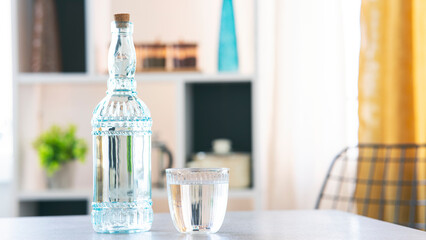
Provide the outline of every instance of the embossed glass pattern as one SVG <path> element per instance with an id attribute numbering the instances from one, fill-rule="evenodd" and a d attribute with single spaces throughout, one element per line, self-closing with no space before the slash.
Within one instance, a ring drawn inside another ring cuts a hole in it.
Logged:
<path id="1" fill-rule="evenodd" d="M 229 179 L 229 169 L 225 168 L 188 168 L 184 169 L 166 169 L 169 207 L 175 228 L 180 232 L 185 233 L 214 233 L 219 230 L 223 222 L 226 211 L 228 195 Z"/>
<path id="2" fill-rule="evenodd" d="M 152 123 L 150 111 L 143 101 L 136 96 L 136 82 L 134 78 L 136 62 L 135 50 L 132 37 L 133 25 L 129 22 L 112 22 L 112 39 L 108 59 L 109 75 L 107 96 L 96 106 L 92 118 L 94 186 L 92 209 L 92 222 L 95 232 L 112 233 L 147 231 L 151 228 L 153 217 L 151 195 L 151 127 Z"/>

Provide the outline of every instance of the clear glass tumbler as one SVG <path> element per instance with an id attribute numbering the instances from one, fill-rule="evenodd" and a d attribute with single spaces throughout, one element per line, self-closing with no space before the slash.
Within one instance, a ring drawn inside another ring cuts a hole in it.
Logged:
<path id="1" fill-rule="evenodd" d="M 169 208 L 174 225 L 179 232 L 186 233 L 214 233 L 219 230 L 223 222 L 226 211 L 228 197 L 229 179 L 229 168 L 184 168 L 182 169 L 166 169 Z"/>

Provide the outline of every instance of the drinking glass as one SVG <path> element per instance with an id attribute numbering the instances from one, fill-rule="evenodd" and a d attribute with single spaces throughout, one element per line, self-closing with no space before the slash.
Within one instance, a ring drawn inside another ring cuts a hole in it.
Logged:
<path id="1" fill-rule="evenodd" d="M 175 228 L 182 233 L 214 233 L 219 230 L 223 222 L 226 211 L 228 197 L 229 177 L 229 168 L 184 168 L 182 169 L 166 169 L 169 208 Z"/>

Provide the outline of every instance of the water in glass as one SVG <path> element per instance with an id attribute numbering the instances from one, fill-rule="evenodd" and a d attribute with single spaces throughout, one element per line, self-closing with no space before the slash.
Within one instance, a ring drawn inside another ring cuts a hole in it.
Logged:
<path id="1" fill-rule="evenodd" d="M 228 169 L 167 169 L 167 180 L 170 212 L 175 226 L 178 231 L 184 233 L 213 233 L 218 231 L 222 224 L 225 214 L 227 205 L 229 181 Z"/>

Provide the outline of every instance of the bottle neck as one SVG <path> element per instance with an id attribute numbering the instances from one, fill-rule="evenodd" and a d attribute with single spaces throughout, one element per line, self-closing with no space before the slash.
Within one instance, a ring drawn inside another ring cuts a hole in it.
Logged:
<path id="1" fill-rule="evenodd" d="M 108 67 L 109 71 L 108 90 L 108 94 L 117 93 L 136 93 L 136 82 L 134 78 L 136 65 L 136 55 L 132 36 L 133 32 L 133 24 L 129 22 L 117 22 L 113 21 L 111 25 L 112 36 L 108 56 Z"/>

